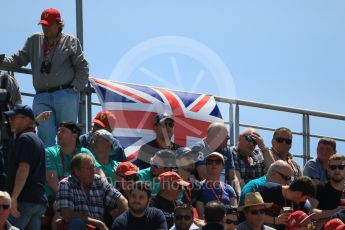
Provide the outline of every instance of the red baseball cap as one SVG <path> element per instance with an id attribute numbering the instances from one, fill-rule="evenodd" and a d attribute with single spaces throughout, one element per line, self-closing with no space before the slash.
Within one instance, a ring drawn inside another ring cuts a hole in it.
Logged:
<path id="1" fill-rule="evenodd" d="M 290 214 L 289 218 L 288 216 L 288 220 L 287 224 L 288 230 L 293 230 L 297 227 L 302 224 L 306 221 L 310 219 L 315 213 L 310 214 L 312 215 L 308 215 L 304 212 L 299 210 Z"/>
<path id="2" fill-rule="evenodd" d="M 117 166 L 117 167 L 115 171 L 116 174 L 121 175 L 129 176 L 130 175 L 136 174 L 138 173 L 138 169 L 137 166 L 130 162 L 123 162 L 121 163 Z"/>
<path id="3" fill-rule="evenodd" d="M 56 9 L 52 8 L 48 8 L 43 11 L 41 15 L 41 21 L 40 19 L 39 24 L 45 25 L 47 26 L 51 26 L 57 23 L 57 22 L 61 22 L 61 17 L 60 12 Z"/>
<path id="4" fill-rule="evenodd" d="M 337 218 L 335 218 L 330 220 L 325 224 L 323 229 L 326 230 L 334 230 L 339 228 L 337 227 L 340 227 L 339 229 L 344 229 L 342 228 L 341 228 L 342 224 L 343 226 L 344 224 L 341 219 Z"/>
<path id="5" fill-rule="evenodd" d="M 168 171 L 170 172 L 165 172 L 159 175 L 158 178 L 159 182 L 162 183 L 170 183 L 168 184 L 175 182 L 180 185 L 185 186 L 189 186 L 190 184 L 190 183 L 185 181 L 175 172 Z"/>
<path id="6" fill-rule="evenodd" d="M 93 122 L 98 124 L 99 125 L 104 128 L 110 127 L 112 130 L 115 127 L 116 119 L 114 115 L 109 111 L 107 110 L 103 110 L 105 111 L 100 111 L 93 120 Z"/>

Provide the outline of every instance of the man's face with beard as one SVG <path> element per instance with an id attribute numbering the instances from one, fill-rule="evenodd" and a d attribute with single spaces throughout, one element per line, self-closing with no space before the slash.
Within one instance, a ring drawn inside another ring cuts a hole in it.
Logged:
<path id="1" fill-rule="evenodd" d="M 140 214 L 144 213 L 150 201 L 150 199 L 145 191 L 134 189 L 130 192 L 129 199 L 129 205 L 130 211 L 136 214 Z"/>
<path id="2" fill-rule="evenodd" d="M 344 181 L 345 177 L 345 168 L 343 168 L 345 164 L 345 161 L 339 160 L 330 160 L 328 164 L 328 173 L 330 180 L 334 182 L 339 183 L 343 181 Z M 343 169 L 340 169 L 341 168 Z"/>

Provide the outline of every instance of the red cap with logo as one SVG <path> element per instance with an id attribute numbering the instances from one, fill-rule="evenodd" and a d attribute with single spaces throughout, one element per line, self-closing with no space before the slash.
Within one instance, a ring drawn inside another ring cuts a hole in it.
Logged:
<path id="1" fill-rule="evenodd" d="M 40 19 L 39 24 L 45 25 L 47 26 L 51 26 L 57 23 L 57 22 L 61 22 L 61 17 L 60 12 L 56 9 L 52 8 L 48 8 L 43 11 L 41 15 L 41 21 Z"/>
<path id="2" fill-rule="evenodd" d="M 131 175 L 136 174 L 138 173 L 138 169 L 137 166 L 130 162 L 123 162 L 119 164 L 116 169 L 115 173 L 118 175 L 123 175 L 127 176 Z"/>
<path id="3" fill-rule="evenodd" d="M 308 215 L 304 212 L 299 210 L 299 211 L 292 212 L 288 218 L 288 220 L 287 224 L 288 230 L 293 230 L 297 227 L 304 223 L 306 221 L 310 219 L 315 213 L 313 213 L 310 215 Z"/>
<path id="4" fill-rule="evenodd" d="M 185 186 L 189 186 L 190 184 L 189 182 L 185 181 L 175 172 L 172 172 L 168 171 L 170 172 L 165 172 L 161 174 L 158 177 L 158 181 L 159 179 L 160 183 L 169 183 L 169 184 L 174 182 L 180 185 Z"/>
<path id="5" fill-rule="evenodd" d="M 334 230 L 339 228 L 337 227 L 341 227 L 338 229 L 343 229 L 342 226 L 343 225 L 344 227 L 344 223 L 339 218 L 335 218 L 330 220 L 325 224 L 323 229 L 326 230 Z"/>
<path id="6" fill-rule="evenodd" d="M 93 122 L 98 124 L 99 125 L 104 128 L 110 127 L 112 130 L 115 126 L 116 120 L 115 116 L 109 111 L 105 110 L 104 111 L 100 111 L 93 120 Z"/>

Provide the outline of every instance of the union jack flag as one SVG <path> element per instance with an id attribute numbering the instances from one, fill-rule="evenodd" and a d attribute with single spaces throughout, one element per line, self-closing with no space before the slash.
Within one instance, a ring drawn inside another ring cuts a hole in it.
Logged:
<path id="1" fill-rule="evenodd" d="M 206 136 L 207 127 L 213 122 L 223 122 L 220 111 L 213 96 L 205 94 L 199 94 L 170 90 L 158 87 L 153 87 L 124 83 L 115 82 L 91 77 L 90 81 L 96 92 L 103 109 L 113 112 L 117 120 L 114 135 L 119 139 L 125 150 L 126 155 L 129 160 L 136 158 L 137 152 L 142 145 L 155 139 L 155 134 L 153 130 L 154 119 L 157 114 L 166 113 L 173 115 L 175 121 L 173 141 L 181 146 L 190 146 L 201 139 Z"/>

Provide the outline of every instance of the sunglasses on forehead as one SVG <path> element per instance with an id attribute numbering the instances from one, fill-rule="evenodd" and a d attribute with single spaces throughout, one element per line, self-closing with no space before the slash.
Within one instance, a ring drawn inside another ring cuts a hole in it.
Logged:
<path id="1" fill-rule="evenodd" d="M 245 138 L 247 142 L 252 143 L 255 145 L 258 143 L 252 138 L 252 137 L 248 135 L 244 135 Z"/>
<path id="2" fill-rule="evenodd" d="M 281 143 L 285 142 L 287 144 L 291 144 L 292 143 L 292 139 L 279 137 L 276 137 L 275 140 L 276 142 Z"/>
<path id="3" fill-rule="evenodd" d="M 343 170 L 345 167 L 345 165 L 329 165 L 329 169 L 331 170 L 335 170 L 337 167 L 339 170 Z"/>

